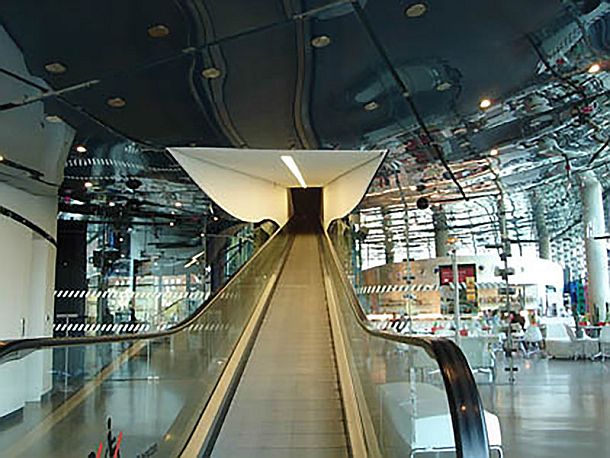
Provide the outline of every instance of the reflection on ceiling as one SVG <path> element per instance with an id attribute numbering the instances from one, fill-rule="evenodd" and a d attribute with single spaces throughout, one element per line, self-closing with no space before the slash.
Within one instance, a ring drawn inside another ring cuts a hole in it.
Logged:
<path id="1" fill-rule="evenodd" d="M 167 145 L 187 146 L 292 149 L 387 149 L 389 154 L 360 207 L 362 224 L 369 229 L 364 241 L 375 253 L 380 250 L 383 214 L 399 242 L 404 235 L 404 208 L 399 185 L 409 208 L 410 242 L 415 256 L 429 256 L 432 233 L 432 208 L 446 212 L 450 230 L 467 249 L 486 249 L 497 237 L 497 198 L 504 196 L 510 238 L 523 249 L 531 249 L 536 238 L 535 208 L 542 209 L 555 251 L 568 260 L 579 248 L 572 245 L 582 232 L 577 180 L 584 171 L 593 170 L 607 189 L 610 136 L 610 2 L 598 0 L 560 0 L 493 2 L 485 0 L 411 2 L 407 1 L 245 0 L 107 1 L 88 2 L 86 9 L 76 0 L 70 0 L 60 8 L 51 0 L 4 0 L 0 16 L 0 23 L 21 50 L 32 79 L 0 64 L 0 76 L 24 87 L 22 93 L 2 94 L 0 115 L 32 104 L 44 105 L 47 121 L 63 119 L 78 131 L 61 192 L 62 211 L 98 216 L 120 211 L 128 218 L 151 218 L 164 225 L 172 221 L 196 228 L 212 204 L 165 152 Z M 83 145 L 87 151 L 77 152 L 75 146 Z M 12 161 L 11 151 L 1 153 Z"/>

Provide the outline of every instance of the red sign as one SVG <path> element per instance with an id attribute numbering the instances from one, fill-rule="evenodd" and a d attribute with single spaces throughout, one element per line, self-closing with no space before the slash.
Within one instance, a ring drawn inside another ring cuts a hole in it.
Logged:
<path id="1" fill-rule="evenodd" d="M 459 283 L 465 283 L 467 278 L 476 278 L 476 264 L 465 264 L 463 265 L 458 265 L 458 279 Z M 449 265 L 450 266 L 439 266 L 440 281 L 440 285 L 445 285 L 454 283 L 453 272 L 453 266 Z"/>

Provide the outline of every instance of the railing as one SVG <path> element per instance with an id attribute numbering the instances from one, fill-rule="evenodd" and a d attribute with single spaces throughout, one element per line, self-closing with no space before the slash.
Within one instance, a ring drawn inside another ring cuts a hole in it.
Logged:
<path id="1" fill-rule="evenodd" d="M 46 339 L 31 339 L 0 343 L 0 417 L 8 417 L 0 430 L 0 447 L 3 456 L 87 456 L 102 446 L 105 450 L 119 446 L 122 456 L 145 455 L 153 450 L 159 456 L 176 456 L 182 451 L 203 411 L 257 303 L 278 276 L 293 238 L 285 228 L 268 241 L 216 295 L 200 308 L 194 316 L 167 331 L 138 336 L 131 335 Z M 449 341 L 395 335 L 371 329 L 354 293 L 341 269 L 329 239 L 321 236 L 323 266 L 330 284 L 327 289 L 339 311 L 343 341 L 347 343 L 350 372 L 360 407 L 360 420 L 369 456 L 405 456 L 405 449 L 414 454 L 422 450 L 456 450 L 459 457 L 489 457 L 489 452 L 482 408 L 472 375 L 460 350 Z"/>
<path id="2" fill-rule="evenodd" d="M 92 337 L 27 339 L 0 343 L 0 422 L 0 445 L 1 455 L 9 457 L 58 456 L 87 457 L 101 446 L 105 452 L 118 446 L 122 456 L 146 456 L 154 450 L 156 456 L 178 456 L 185 445 L 233 351 L 236 343 L 248 322 L 255 305 L 277 276 L 290 245 L 291 235 L 285 229 L 275 234 L 239 271 L 223 288 L 190 318 L 167 331 L 141 335 L 119 335 Z M 107 430 L 110 417 L 112 430 Z"/>
<path id="3" fill-rule="evenodd" d="M 324 269 L 330 280 L 327 284 L 332 286 L 333 301 L 340 311 L 341 331 L 347 345 L 348 359 L 361 415 L 360 419 L 369 456 L 402 457 L 408 449 L 412 455 L 423 452 L 455 452 L 458 457 L 485 458 L 490 456 L 484 411 L 472 373 L 461 350 L 450 340 L 399 335 L 376 330 L 368 321 L 342 268 L 329 237 L 320 237 Z"/>

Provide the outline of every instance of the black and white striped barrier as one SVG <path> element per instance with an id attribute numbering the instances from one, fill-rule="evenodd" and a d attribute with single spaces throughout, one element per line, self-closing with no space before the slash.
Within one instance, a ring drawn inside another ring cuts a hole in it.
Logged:
<path id="1" fill-rule="evenodd" d="M 430 284 L 402 284 L 398 285 L 394 284 L 395 285 L 369 285 L 357 288 L 356 291 L 359 294 L 379 294 L 397 292 L 410 292 L 433 291 L 437 291 L 440 289 L 440 285 Z M 477 289 L 481 290 L 486 289 L 493 289 L 505 286 L 505 282 L 478 282 L 476 285 Z M 466 289 L 466 283 L 460 283 L 460 289 Z M 455 288 L 453 284 L 448 284 L 447 286 L 451 289 Z"/>
<path id="2" fill-rule="evenodd" d="M 111 158 L 85 157 L 81 158 L 76 158 L 68 160 L 65 167 L 73 167 L 77 168 L 80 167 L 103 166 L 125 168 L 129 168 L 146 169 L 153 172 L 173 172 L 180 171 L 180 168 L 176 166 L 166 167 L 161 167 L 149 166 L 142 163 L 119 160 Z"/>
<path id="3" fill-rule="evenodd" d="M 114 333 L 144 333 L 154 331 L 164 331 L 175 325 L 168 323 L 163 324 L 158 327 L 154 327 L 147 323 L 114 324 L 108 323 L 55 323 L 53 328 L 55 332 L 91 332 Z M 186 329 L 190 332 L 214 332 L 227 330 L 231 327 L 229 323 L 208 322 L 206 323 L 193 323 Z"/>
<path id="4" fill-rule="evenodd" d="M 201 291 L 187 293 L 183 292 L 177 292 L 167 291 L 159 292 L 137 291 L 121 291 L 112 289 L 110 290 L 56 290 L 53 295 L 57 298 L 70 298 L 74 299 L 87 298 L 121 298 L 129 300 L 133 298 L 138 299 L 158 299 L 160 298 L 172 300 L 188 299 L 195 300 L 201 300 L 205 298 L 206 294 Z"/>

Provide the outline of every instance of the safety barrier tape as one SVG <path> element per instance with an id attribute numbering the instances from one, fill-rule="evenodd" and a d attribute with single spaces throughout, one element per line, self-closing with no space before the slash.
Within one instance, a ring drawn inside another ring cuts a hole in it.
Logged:
<path id="1" fill-rule="evenodd" d="M 369 285 L 357 288 L 356 291 L 359 294 L 379 294 L 395 292 L 410 292 L 433 291 L 437 291 L 440 289 L 440 285 L 430 284 L 395 284 L 393 285 Z M 486 289 L 492 289 L 505 286 L 505 282 L 478 282 L 476 285 L 477 289 L 481 290 Z M 460 289 L 466 289 L 466 283 L 460 283 Z M 453 284 L 448 284 L 447 286 L 451 289 L 455 288 Z"/>
<path id="2" fill-rule="evenodd" d="M 131 333 L 141 333 L 153 330 L 153 327 L 148 323 L 126 323 L 122 324 L 102 323 L 54 323 L 53 330 L 59 332 L 105 332 L 120 333 L 124 332 Z M 205 331 L 210 332 L 227 331 L 230 327 L 229 323 L 210 322 L 192 324 L 187 328 L 191 332 L 200 332 Z M 154 327 L 154 330 L 165 330 L 173 325 L 169 323 L 164 323 L 157 327 Z"/>
<path id="3" fill-rule="evenodd" d="M 146 169 L 155 172 L 171 172 L 178 171 L 181 169 L 175 166 L 165 167 L 156 167 L 141 163 L 131 162 L 107 158 L 98 158 L 92 157 L 90 158 L 79 158 L 68 160 L 66 166 L 69 167 L 78 167 L 103 166 L 107 166 L 131 168 Z"/>
<path id="4" fill-rule="evenodd" d="M 97 290 L 57 290 L 53 293 L 56 298 L 72 299 L 91 298 L 120 298 L 129 299 L 133 298 L 140 299 L 151 299 L 156 298 L 173 299 L 177 300 L 182 299 L 204 299 L 205 293 L 201 291 L 189 292 L 190 293 L 171 291 L 164 291 L 160 292 L 148 291 L 121 291 L 112 289 L 107 291 Z"/>

